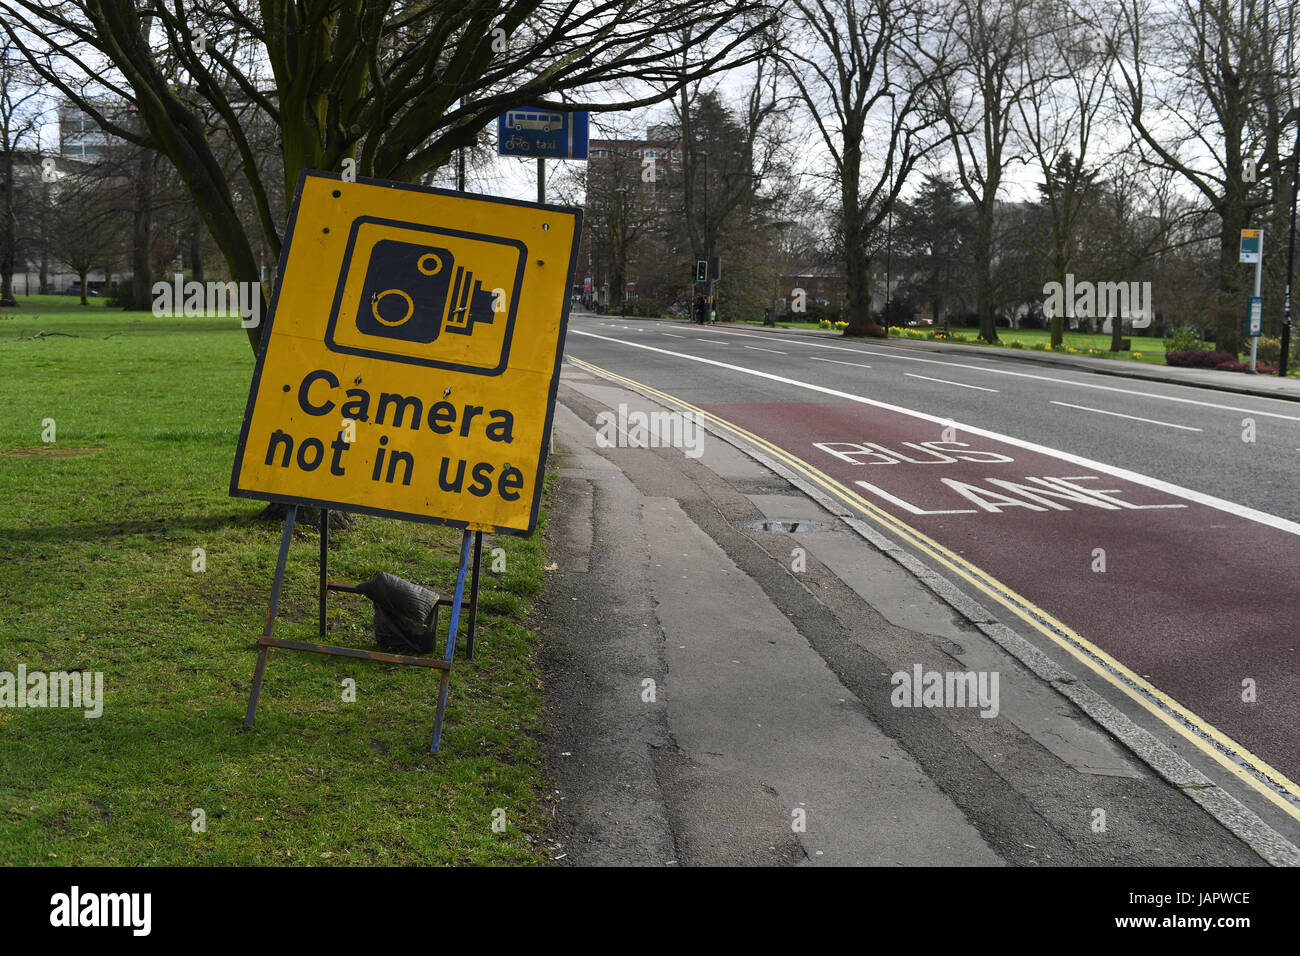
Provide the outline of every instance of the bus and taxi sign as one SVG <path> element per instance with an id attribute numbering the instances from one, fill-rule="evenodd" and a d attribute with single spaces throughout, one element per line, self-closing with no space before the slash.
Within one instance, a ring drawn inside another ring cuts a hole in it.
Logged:
<path id="1" fill-rule="evenodd" d="M 589 113 L 584 111 L 570 111 L 549 107 L 528 107 L 508 111 L 498 118 L 498 155 L 533 158 L 570 159 L 588 159 Z"/>

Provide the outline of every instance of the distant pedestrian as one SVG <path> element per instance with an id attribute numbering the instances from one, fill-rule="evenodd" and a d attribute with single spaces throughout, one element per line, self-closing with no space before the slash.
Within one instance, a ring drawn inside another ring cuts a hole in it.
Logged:
<path id="1" fill-rule="evenodd" d="M 697 324 L 705 324 L 708 316 L 708 306 L 703 296 L 699 295 L 696 300 L 695 307 L 695 320 Z"/>

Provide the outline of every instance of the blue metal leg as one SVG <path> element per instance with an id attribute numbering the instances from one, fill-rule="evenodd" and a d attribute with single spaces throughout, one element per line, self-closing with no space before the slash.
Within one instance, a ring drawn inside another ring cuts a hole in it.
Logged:
<path id="1" fill-rule="evenodd" d="M 463 535 L 459 567 L 444 658 L 449 664 L 453 662 L 456 646 L 458 629 L 470 552 L 470 547 L 472 532 L 467 530 Z M 448 693 L 449 672 L 444 671 L 440 683 L 439 698 L 436 713 L 431 753 L 436 754 L 440 748 L 442 725 Z"/>

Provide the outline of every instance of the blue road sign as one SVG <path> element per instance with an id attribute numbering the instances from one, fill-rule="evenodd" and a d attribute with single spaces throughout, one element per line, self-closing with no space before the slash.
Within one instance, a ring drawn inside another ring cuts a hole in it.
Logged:
<path id="1" fill-rule="evenodd" d="M 533 107 L 510 110 L 498 118 L 499 154 L 534 158 L 588 159 L 589 114 L 585 111 L 573 112 L 547 107 Z"/>

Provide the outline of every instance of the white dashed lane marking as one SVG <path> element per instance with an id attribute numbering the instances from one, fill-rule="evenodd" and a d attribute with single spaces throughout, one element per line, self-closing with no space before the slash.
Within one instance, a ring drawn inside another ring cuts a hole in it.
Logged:
<path id="1" fill-rule="evenodd" d="M 1202 432 L 1203 429 L 1155 420 L 1084 406 L 1061 402 L 1052 400 L 1050 404 L 1118 417 L 1168 427 L 1196 432 Z"/>

